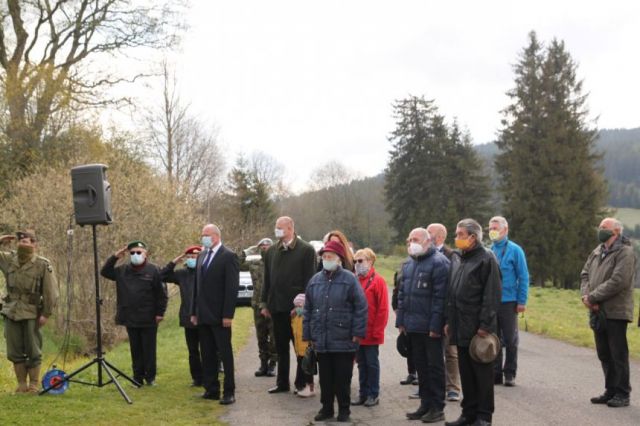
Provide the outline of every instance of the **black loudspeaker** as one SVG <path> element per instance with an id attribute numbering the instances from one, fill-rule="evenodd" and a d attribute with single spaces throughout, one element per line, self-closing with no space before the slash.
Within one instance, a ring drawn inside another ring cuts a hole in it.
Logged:
<path id="1" fill-rule="evenodd" d="M 74 210 L 76 223 L 79 225 L 92 225 L 99 224 L 106 225 L 112 223 L 111 200 L 111 186 L 106 180 L 106 171 L 108 167 L 102 164 L 90 164 L 72 168 L 71 172 Z"/>

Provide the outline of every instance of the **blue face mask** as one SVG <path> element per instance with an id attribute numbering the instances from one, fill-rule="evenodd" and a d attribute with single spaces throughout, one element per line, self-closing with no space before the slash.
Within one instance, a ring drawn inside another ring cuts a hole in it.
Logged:
<path id="1" fill-rule="evenodd" d="M 197 258 L 187 258 L 185 262 L 187 268 L 191 268 L 192 269 L 196 267 Z"/>
<path id="2" fill-rule="evenodd" d="M 201 242 L 205 248 L 211 248 L 213 244 L 212 239 L 210 236 L 202 236 Z"/>
<path id="3" fill-rule="evenodd" d="M 327 271 L 334 271 L 337 269 L 339 262 L 336 260 L 324 260 L 323 258 L 323 269 L 325 269 Z"/>
<path id="4" fill-rule="evenodd" d="M 143 264 L 145 260 L 145 255 L 143 254 L 132 254 L 134 255 L 130 255 L 130 259 L 131 263 L 132 264 L 137 266 Z"/>

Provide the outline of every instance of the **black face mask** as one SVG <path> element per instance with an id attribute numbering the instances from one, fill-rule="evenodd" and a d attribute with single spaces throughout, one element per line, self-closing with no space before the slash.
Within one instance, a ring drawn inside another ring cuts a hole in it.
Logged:
<path id="1" fill-rule="evenodd" d="M 598 235 L 598 240 L 602 243 L 604 243 L 610 239 L 613 235 L 613 231 L 606 229 L 599 229 L 598 232 L 597 237 Z"/>

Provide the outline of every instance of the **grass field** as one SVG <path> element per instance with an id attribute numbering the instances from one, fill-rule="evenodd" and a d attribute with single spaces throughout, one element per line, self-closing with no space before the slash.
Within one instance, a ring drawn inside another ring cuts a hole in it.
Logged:
<path id="1" fill-rule="evenodd" d="M 626 228 L 634 229 L 636 225 L 640 225 L 640 209 L 626 208 L 616 208 L 615 217 L 623 223 Z"/>
<path id="2" fill-rule="evenodd" d="M 70 387 L 63 395 L 51 395 L 39 396 L 13 394 L 15 383 L 11 364 L 6 360 L 4 338 L 0 336 L 0 408 L 0 425 L 115 425 L 182 425 L 219 424 L 216 419 L 224 408 L 213 401 L 203 400 L 195 396 L 202 392 L 202 388 L 191 388 L 188 364 L 188 358 L 183 329 L 178 326 L 177 315 L 178 299 L 173 297 L 166 318 L 158 330 L 158 365 L 157 386 L 136 388 L 123 379 L 121 384 L 134 402 L 131 406 L 126 403 L 113 384 L 100 388 L 71 383 Z M 251 308 L 243 307 L 236 310 L 233 331 L 233 344 L 236 351 L 240 349 L 246 341 L 253 323 Z M 124 343 L 107 352 L 106 359 L 126 373 L 131 374 L 131 364 L 128 344 Z M 44 351 L 48 356 L 42 367 L 48 366 L 55 351 L 51 339 L 46 339 Z M 90 359 L 77 359 L 65 366 L 64 371 L 70 373 Z M 96 382 L 97 368 L 91 367 L 86 375 L 84 371 L 80 376 L 87 381 Z"/>

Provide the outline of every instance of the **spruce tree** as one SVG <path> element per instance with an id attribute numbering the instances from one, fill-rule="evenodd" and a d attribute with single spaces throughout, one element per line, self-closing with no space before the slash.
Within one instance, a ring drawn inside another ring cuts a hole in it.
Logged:
<path id="1" fill-rule="evenodd" d="M 535 283 L 540 285 L 549 280 L 557 286 L 570 287 L 577 283 L 580 269 L 589 251 L 596 244 L 593 231 L 598 223 L 605 196 L 605 189 L 602 176 L 597 166 L 598 156 L 594 155 L 594 142 L 595 130 L 590 128 L 587 122 L 586 96 L 582 94 L 582 83 L 576 77 L 576 66 L 562 43 L 554 40 L 546 50 L 538 41 L 535 32 L 530 32 L 528 44 L 515 67 L 515 88 L 508 93 L 512 103 L 503 111 L 503 127 L 497 142 L 500 152 L 496 159 L 496 167 L 500 176 L 499 186 L 504 198 L 503 214 L 510 223 L 510 236 L 523 246 L 528 258 L 529 267 Z"/>

